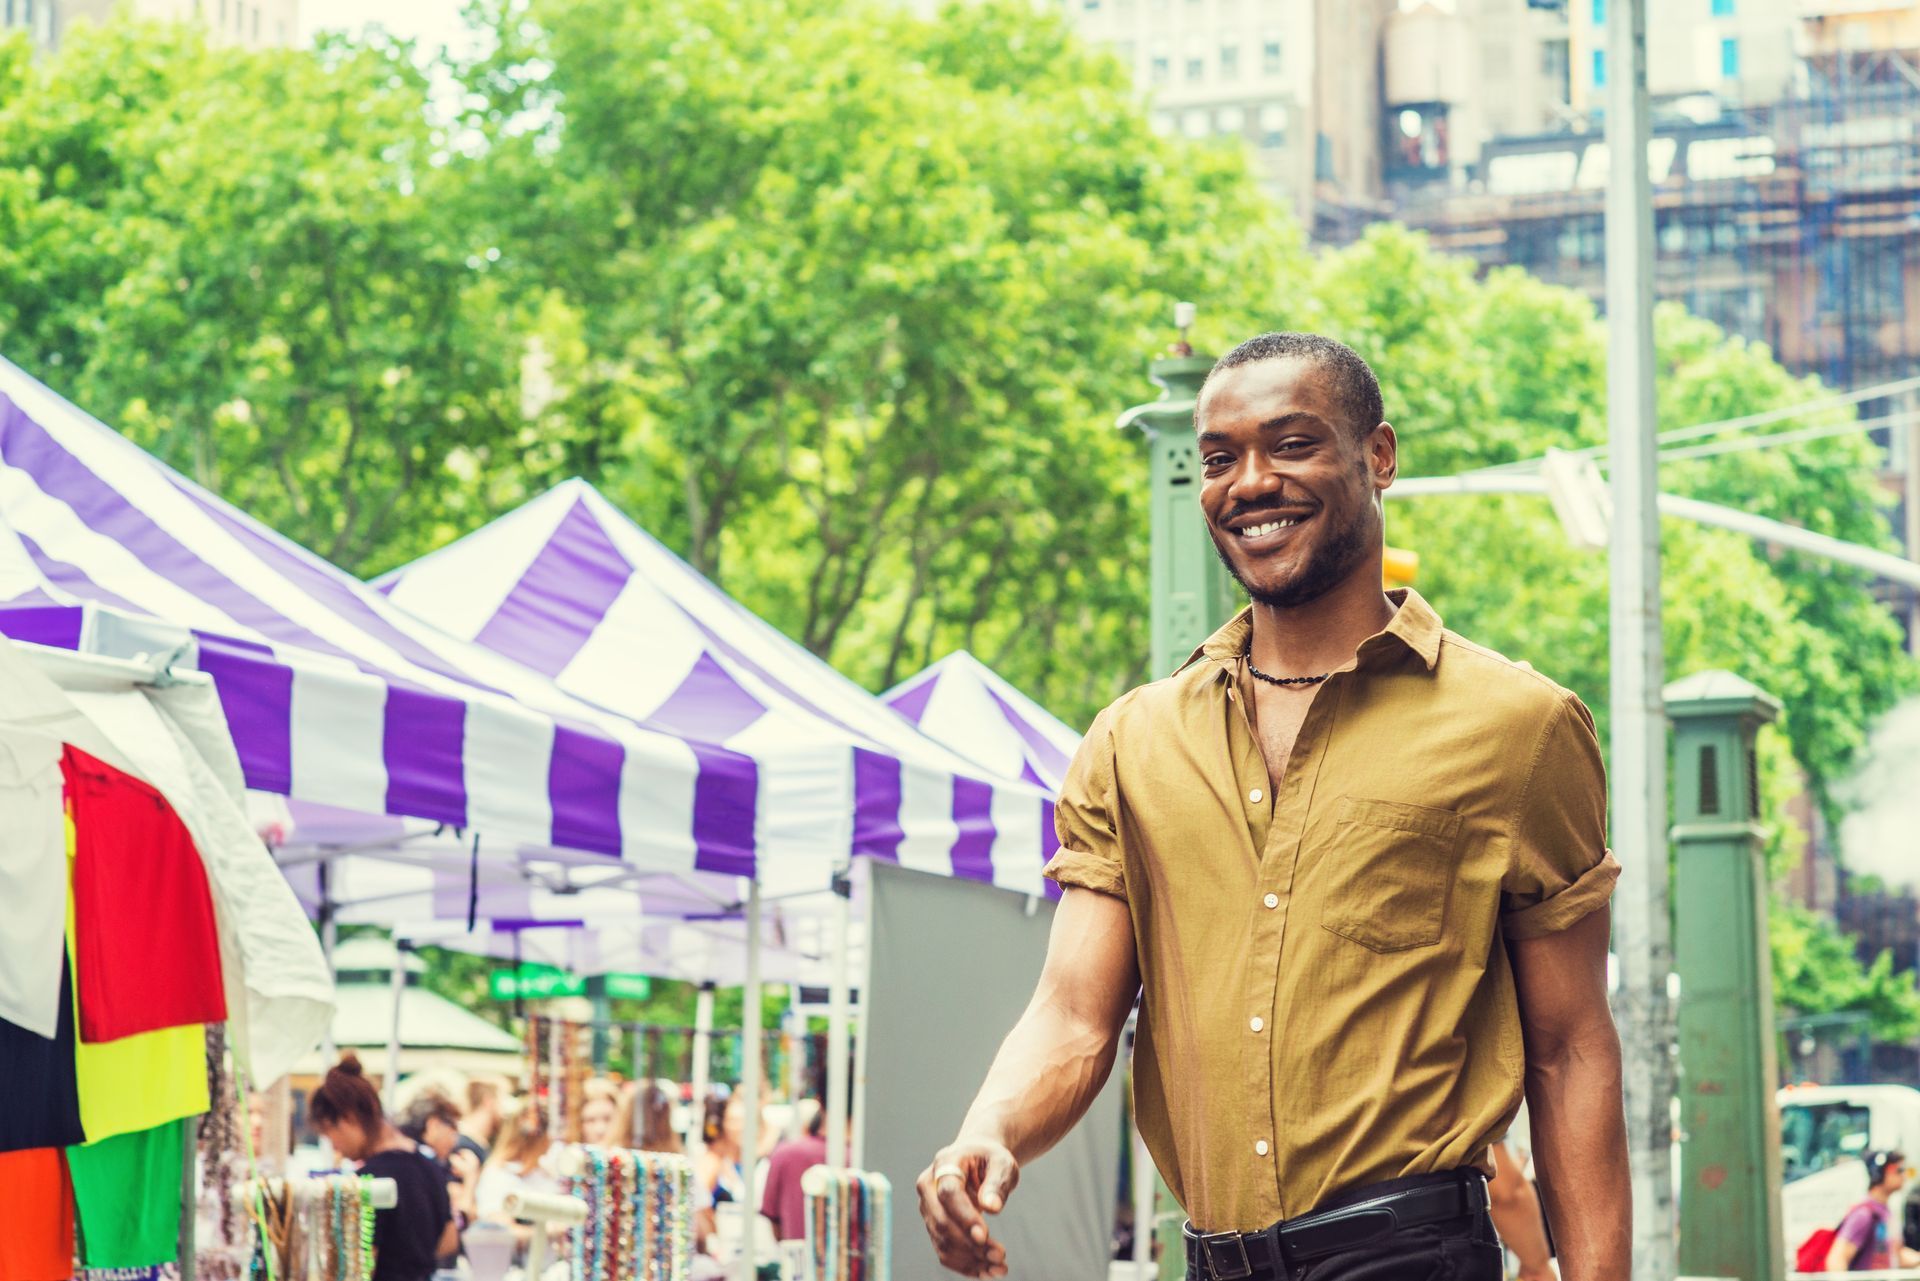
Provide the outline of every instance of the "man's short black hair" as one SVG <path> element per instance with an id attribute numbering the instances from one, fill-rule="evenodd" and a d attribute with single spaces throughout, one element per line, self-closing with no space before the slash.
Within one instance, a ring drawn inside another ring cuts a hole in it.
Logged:
<path id="1" fill-rule="evenodd" d="M 1298 332 L 1270 332 L 1248 339 L 1221 357 L 1208 374 L 1208 381 L 1224 370 L 1272 359 L 1298 358 L 1308 360 L 1325 370 L 1333 380 L 1334 393 L 1350 419 L 1350 428 L 1362 437 L 1385 419 L 1384 406 L 1377 377 L 1363 358 L 1349 346 L 1322 335 Z"/>

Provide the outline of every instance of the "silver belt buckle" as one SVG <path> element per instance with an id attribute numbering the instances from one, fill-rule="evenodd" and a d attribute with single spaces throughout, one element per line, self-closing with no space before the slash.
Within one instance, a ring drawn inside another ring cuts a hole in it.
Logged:
<path id="1" fill-rule="evenodd" d="M 1252 1276 L 1253 1269 L 1247 1254 L 1242 1236 L 1236 1233 L 1203 1234 L 1201 1241 L 1209 1275 L 1217 1281 L 1241 1281 Z M 1229 1249 L 1233 1258 L 1224 1262 L 1222 1257 Z"/>

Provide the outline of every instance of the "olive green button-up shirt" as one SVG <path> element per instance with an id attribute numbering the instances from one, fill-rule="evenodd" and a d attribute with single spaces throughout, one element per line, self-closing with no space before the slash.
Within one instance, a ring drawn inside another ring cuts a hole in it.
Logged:
<path id="1" fill-rule="evenodd" d="M 1201 1231 L 1252 1231 L 1303 1213 L 1341 1190 L 1408 1175 L 1481 1164 L 1518 1111 L 1525 1058 L 1506 941 L 1559 932 L 1608 901 L 1619 867 L 1605 849 L 1605 781 L 1591 718 L 1579 699 L 1544 677 L 1451 633 L 1417 593 L 1403 592 L 1392 622 L 1317 690 L 1276 796 L 1238 689 L 1251 613 L 1227 623 L 1172 677 L 1131 691 L 1099 715 L 1072 764 L 1055 813 L 1062 847 L 1047 868 L 1055 881 L 1123 898 L 1129 908 L 1144 988 L 1133 1065 L 1139 1129 L 1171 1190 Z"/>

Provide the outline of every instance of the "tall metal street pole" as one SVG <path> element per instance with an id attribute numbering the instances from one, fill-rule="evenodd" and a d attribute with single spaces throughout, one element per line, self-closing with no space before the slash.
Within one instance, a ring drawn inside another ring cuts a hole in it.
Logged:
<path id="1" fill-rule="evenodd" d="M 1634 1217 L 1632 1274 L 1636 1281 L 1668 1281 L 1676 1275 L 1676 1230 L 1671 1166 L 1674 1020 L 1669 988 L 1672 954 L 1668 896 L 1666 724 L 1664 712 L 1652 306 L 1652 205 L 1647 160 L 1649 137 L 1645 0 L 1611 0 L 1607 29 L 1606 139 L 1612 160 L 1605 208 L 1606 290 L 1609 336 L 1608 403 L 1613 519 L 1610 558 L 1611 841 L 1623 864 L 1613 933 L 1620 979 L 1616 1016 L 1621 1026 Z"/>

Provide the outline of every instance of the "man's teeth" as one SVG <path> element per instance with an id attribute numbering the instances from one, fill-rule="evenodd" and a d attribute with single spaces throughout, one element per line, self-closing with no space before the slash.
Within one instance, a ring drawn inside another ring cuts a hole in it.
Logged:
<path id="1" fill-rule="evenodd" d="M 1242 538 L 1257 538 L 1297 524 L 1304 518 L 1293 518 L 1284 520 L 1269 522 L 1242 528 L 1237 531 Z"/>

